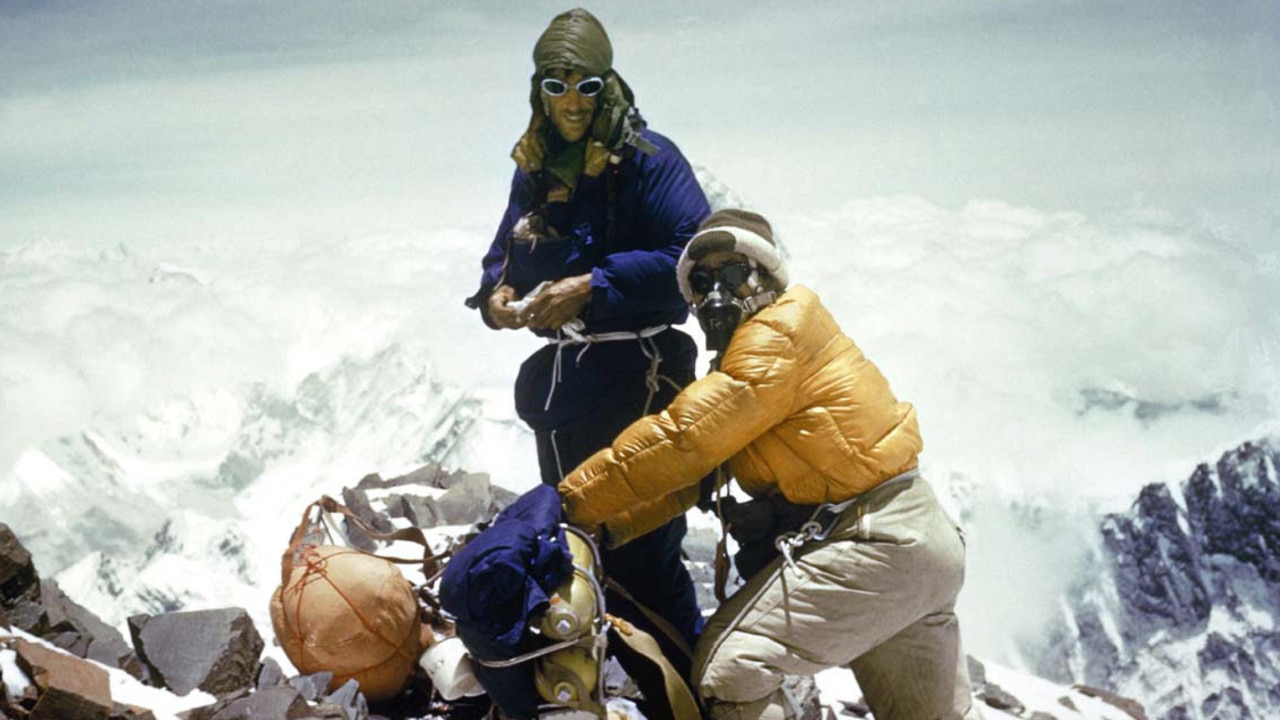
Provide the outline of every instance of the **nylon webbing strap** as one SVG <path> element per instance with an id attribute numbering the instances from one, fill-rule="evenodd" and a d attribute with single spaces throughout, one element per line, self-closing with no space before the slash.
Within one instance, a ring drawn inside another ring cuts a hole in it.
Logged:
<path id="1" fill-rule="evenodd" d="M 699 720 L 702 716 L 698 703 L 689 687 L 664 654 L 653 636 L 622 619 L 612 615 L 606 615 L 611 625 L 610 632 L 635 653 L 652 663 L 661 675 L 662 693 L 654 693 L 654 688 L 642 687 L 641 690 L 650 701 L 659 695 L 665 699 L 665 707 L 659 709 L 669 712 L 671 720 Z M 624 668 L 639 683 L 642 677 L 652 673 L 639 672 L 632 668 Z M 650 716 L 656 715 L 654 707 L 648 705 L 647 710 Z M 651 717 L 650 720 L 667 720 L 661 717 Z"/>
<path id="2" fill-rule="evenodd" d="M 688 658 L 692 661 L 693 655 L 692 650 L 681 634 L 665 619 L 637 600 L 622 586 L 611 578 L 606 578 L 605 583 L 606 587 L 616 592 L 639 609 L 641 613 L 667 636 L 678 649 Z"/>

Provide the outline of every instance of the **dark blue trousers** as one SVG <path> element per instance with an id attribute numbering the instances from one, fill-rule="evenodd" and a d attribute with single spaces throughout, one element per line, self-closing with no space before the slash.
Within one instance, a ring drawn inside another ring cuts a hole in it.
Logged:
<path id="1" fill-rule="evenodd" d="M 644 380 L 648 360 L 631 341 L 610 342 L 590 348 L 580 359 L 575 348 L 565 349 L 552 404 L 546 401 L 552 390 L 547 384 L 554 375 L 554 347 L 544 348 L 526 361 L 517 382 L 517 410 L 535 430 L 541 481 L 553 486 L 587 458 L 610 444 L 622 430 L 645 414 L 661 411 L 674 399 L 678 389 L 693 381 L 696 346 L 688 336 L 673 329 L 653 338 L 662 358 L 659 373 L 668 379 L 651 398 Z M 687 528 L 685 517 L 679 517 L 653 532 L 614 550 L 601 548 L 604 573 L 627 590 L 629 595 L 672 625 L 690 648 L 694 645 L 703 623 L 691 577 L 682 561 L 682 544 Z M 526 720 L 536 714 L 537 695 L 533 688 L 531 664 L 500 670 L 477 667 L 477 673 L 489 694 L 509 717 Z M 691 661 L 668 636 L 621 595 L 608 590 L 605 603 L 610 612 L 625 618 L 653 635 L 677 670 L 688 678 Z"/>

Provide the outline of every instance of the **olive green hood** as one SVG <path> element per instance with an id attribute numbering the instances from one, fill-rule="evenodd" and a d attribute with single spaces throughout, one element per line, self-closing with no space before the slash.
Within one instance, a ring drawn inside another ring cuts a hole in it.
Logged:
<path id="1" fill-rule="evenodd" d="M 537 172 L 543 168 L 547 150 L 546 134 L 556 132 L 545 113 L 539 83 L 550 70 L 578 71 L 584 75 L 599 75 L 606 85 L 598 97 L 595 119 L 587 142 L 583 174 L 594 176 L 603 171 L 609 155 L 618 153 L 630 144 L 650 152 L 651 147 L 638 136 L 645 123 L 634 107 L 634 95 L 623 79 L 612 67 L 612 45 L 601 23 L 587 10 L 576 8 L 556 16 L 539 38 L 533 50 L 535 72 L 531 79 L 530 103 L 532 114 L 529 126 L 512 151 L 512 157 L 525 172 Z"/>
<path id="2" fill-rule="evenodd" d="M 576 8 L 556 16 L 540 37 L 533 50 L 535 69 L 539 76 L 551 69 L 577 70 L 587 75 L 603 75 L 612 69 L 612 48 L 611 43 L 603 27 L 593 15 L 584 9 Z"/>

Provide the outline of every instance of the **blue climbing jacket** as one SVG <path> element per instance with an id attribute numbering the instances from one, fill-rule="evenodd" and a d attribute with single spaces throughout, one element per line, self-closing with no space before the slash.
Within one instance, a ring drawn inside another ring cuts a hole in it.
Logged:
<path id="1" fill-rule="evenodd" d="M 480 289 L 467 303 L 484 311 L 488 297 L 499 283 L 510 284 L 522 296 L 541 282 L 590 273 L 593 295 L 582 316 L 588 333 L 638 329 L 659 324 L 678 324 L 687 318 L 687 309 L 678 291 L 674 269 L 682 249 L 711 210 L 687 160 L 671 140 L 645 128 L 641 137 L 657 149 L 652 155 L 637 151 L 595 176 L 582 175 L 568 202 L 548 202 L 545 206 L 545 222 L 562 237 L 530 242 L 514 241 L 512 231 L 523 216 L 538 209 L 545 197 L 538 176 L 518 167 L 513 178 L 508 206 L 484 260 Z M 608 217 L 611 183 L 615 196 L 612 222 Z M 548 337 L 555 331 L 537 331 Z"/>
<path id="2" fill-rule="evenodd" d="M 587 334 L 630 331 L 685 322 L 689 312 L 676 284 L 675 265 L 686 243 L 711 210 L 689 164 L 672 140 L 645 128 L 640 137 L 655 149 L 651 154 L 635 150 L 594 177 L 583 173 L 567 202 L 547 202 L 539 174 L 516 167 L 508 205 L 489 250 L 483 259 L 480 288 L 466 303 L 480 310 L 487 323 L 487 298 L 499 284 L 509 284 L 522 296 L 541 282 L 591 273 L 592 297 L 581 315 Z M 603 343 L 579 355 L 580 348 L 565 351 L 571 360 L 556 363 L 551 348 L 545 348 L 528 361 L 516 383 L 516 406 L 521 418 L 540 431 L 555 428 L 580 416 L 623 384 L 639 382 L 650 362 L 635 342 Z M 521 218 L 536 210 L 560 238 L 545 237 L 535 242 L 517 241 L 512 234 Z M 656 337 L 663 357 L 696 355 L 692 342 L 679 331 L 667 331 Z M 555 337 L 555 330 L 535 330 L 538 335 Z M 556 388 L 549 387 L 554 364 Z"/>
<path id="3" fill-rule="evenodd" d="M 540 485 L 521 496 L 496 517 L 492 524 L 450 559 L 441 580 L 439 596 L 442 607 L 455 618 L 457 634 L 472 655 L 480 660 L 504 660 L 534 649 L 533 637 L 525 631 L 529 621 L 548 606 L 551 593 L 572 574 L 572 557 L 560 525 L 560 504 L 557 491 L 550 485 Z M 501 669 L 476 664 L 475 671 L 489 695 L 512 718 L 536 718 L 537 696 L 529 663 Z"/>

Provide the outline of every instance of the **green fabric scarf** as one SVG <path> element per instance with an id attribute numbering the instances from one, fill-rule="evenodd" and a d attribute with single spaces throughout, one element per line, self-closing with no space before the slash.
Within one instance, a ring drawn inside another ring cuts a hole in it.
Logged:
<path id="1" fill-rule="evenodd" d="M 553 129 L 546 139 L 547 156 L 544 162 L 544 170 L 566 185 L 571 191 L 576 189 L 577 182 L 584 171 L 586 139 L 570 144 L 566 144 Z"/>

